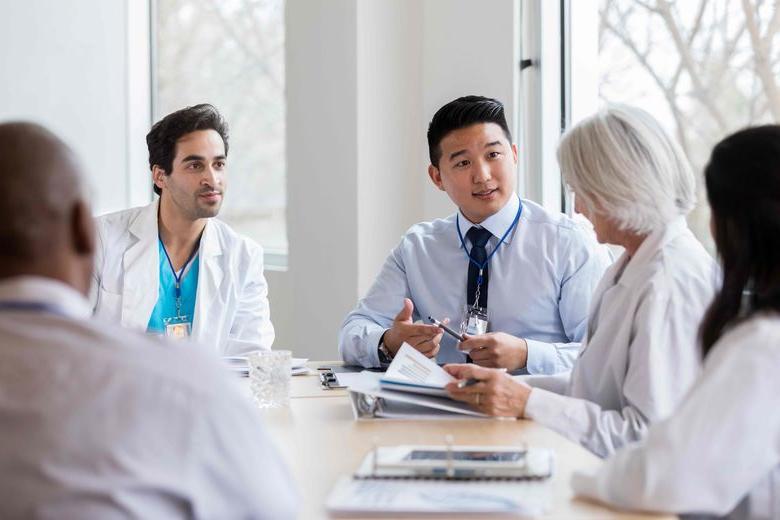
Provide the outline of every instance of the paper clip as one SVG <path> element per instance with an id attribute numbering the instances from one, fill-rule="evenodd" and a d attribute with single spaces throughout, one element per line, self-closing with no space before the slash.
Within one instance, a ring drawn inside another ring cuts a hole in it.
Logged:
<path id="1" fill-rule="evenodd" d="M 324 389 L 330 390 L 335 389 L 342 389 L 347 387 L 344 385 L 340 385 L 337 378 L 336 374 L 331 370 L 326 370 L 320 372 L 319 376 L 321 385 Z"/>

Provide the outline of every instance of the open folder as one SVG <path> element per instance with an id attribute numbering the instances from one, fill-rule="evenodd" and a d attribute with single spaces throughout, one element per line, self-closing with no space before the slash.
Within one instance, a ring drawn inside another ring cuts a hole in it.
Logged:
<path id="1" fill-rule="evenodd" d="M 473 409 L 470 405 L 451 399 L 444 389 L 446 384 L 455 380 L 433 361 L 427 358 L 407 344 L 403 344 L 385 373 L 363 372 L 351 375 L 345 382 L 348 387 L 351 405 L 356 419 L 382 418 L 395 419 L 436 419 L 459 418 L 466 416 L 485 418 L 489 416 Z"/>

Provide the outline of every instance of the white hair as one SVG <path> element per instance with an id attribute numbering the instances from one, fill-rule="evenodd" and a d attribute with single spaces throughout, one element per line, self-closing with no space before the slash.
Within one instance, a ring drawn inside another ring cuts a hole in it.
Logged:
<path id="1" fill-rule="evenodd" d="M 557 154 L 563 177 L 580 198 L 590 212 L 597 212 L 614 221 L 620 229 L 645 234 L 663 227 L 680 215 L 686 215 L 696 204 L 696 181 L 682 151 L 650 114 L 638 108 L 622 105 L 611 105 L 573 127 L 562 137 Z"/>

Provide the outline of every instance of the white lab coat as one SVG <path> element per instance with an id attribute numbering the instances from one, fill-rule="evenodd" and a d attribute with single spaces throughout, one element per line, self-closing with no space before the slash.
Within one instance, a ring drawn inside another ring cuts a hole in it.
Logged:
<path id="1" fill-rule="evenodd" d="M 261 247 L 253 241 L 236 233 L 227 225 L 217 219 L 208 219 L 201 239 L 199 253 L 199 273 L 191 339 L 223 355 L 237 355 L 253 350 L 270 349 L 274 338 L 274 330 L 270 320 L 267 284 L 263 274 L 263 253 Z M 91 298 L 96 315 L 130 328 L 146 330 L 153 309 L 158 299 L 159 283 L 158 201 L 148 205 L 102 216 L 96 219 L 98 240 L 93 285 Z"/>
<path id="2" fill-rule="evenodd" d="M 777 409 L 780 398 L 780 316 L 764 314 L 738 325 L 723 335 L 706 358 L 701 376 L 673 416 L 651 428 L 644 442 L 627 447 L 606 460 L 595 474 L 575 473 L 571 481 L 576 492 L 622 508 L 675 513 L 693 513 L 723 516 L 733 519 L 780 519 L 780 414 Z"/>
<path id="3" fill-rule="evenodd" d="M 649 234 L 631 259 L 625 254 L 605 273 L 592 299 L 587 339 L 570 375 L 530 377 L 526 381 L 534 387 L 527 404 L 525 415 L 578 442 L 600 456 L 605 456 L 624 445 L 643 438 L 649 425 L 667 417 L 674 411 L 699 373 L 701 362 L 696 343 L 698 325 L 714 294 L 719 272 L 717 265 L 689 230 L 682 216 L 666 227 Z"/>
<path id="4" fill-rule="evenodd" d="M 211 352 L 194 352 L 181 343 L 164 342 L 90 317 L 91 308 L 86 298 L 59 281 L 36 277 L 20 277 L 0 281 L 0 304 L 34 302 L 48 306 L 44 309 L 0 309 L 0 518 L 73 519 L 107 519 L 130 518 L 155 519 L 197 518 L 292 519 L 300 502 L 291 477 L 265 428 L 261 414 Z"/>

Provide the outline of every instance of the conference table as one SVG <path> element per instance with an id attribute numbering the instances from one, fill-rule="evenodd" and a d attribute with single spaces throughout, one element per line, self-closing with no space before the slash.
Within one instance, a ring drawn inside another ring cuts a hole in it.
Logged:
<path id="1" fill-rule="evenodd" d="M 376 445 L 421 444 L 445 444 L 445 436 L 451 435 L 456 445 L 468 444 L 505 446 L 525 444 L 554 450 L 556 457 L 556 469 L 551 481 L 552 491 L 551 508 L 543 518 L 579 519 L 642 518 L 676 518 L 668 516 L 633 514 L 613 510 L 599 504 L 574 497 L 568 481 L 575 470 L 588 470 L 599 466 L 600 460 L 579 445 L 532 421 L 469 418 L 448 420 L 396 420 L 380 419 L 355 421 L 345 389 L 326 390 L 321 387 L 316 368 L 322 366 L 338 366 L 333 362 L 309 362 L 310 374 L 292 377 L 290 407 L 263 410 L 266 424 L 290 470 L 302 497 L 299 519 L 330 518 L 324 506 L 329 493 L 339 477 L 353 473 L 367 453 Z"/>

